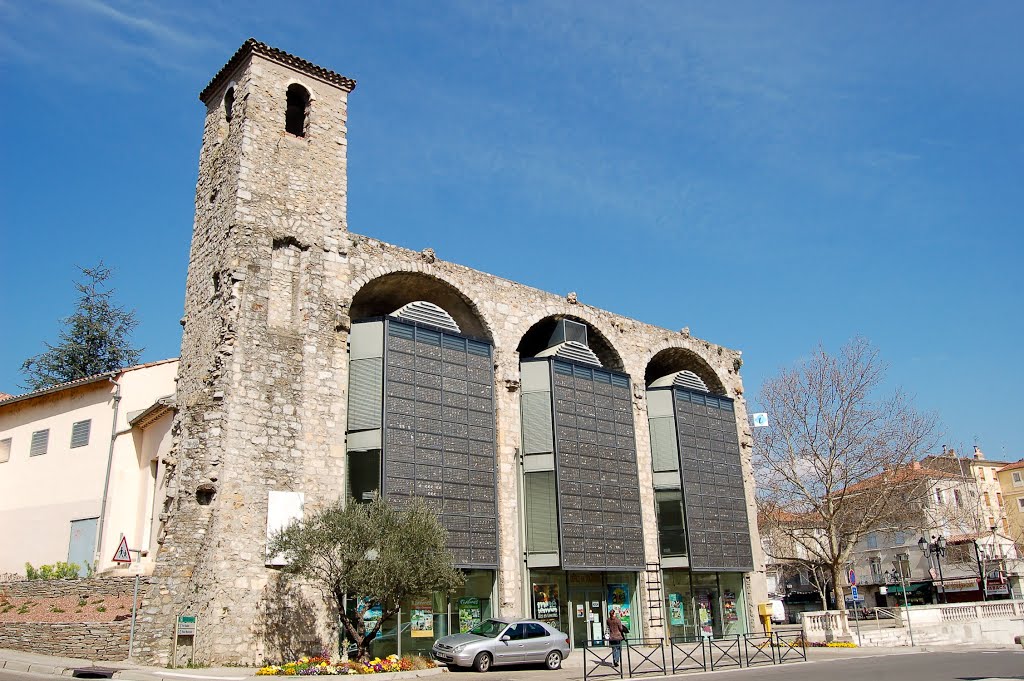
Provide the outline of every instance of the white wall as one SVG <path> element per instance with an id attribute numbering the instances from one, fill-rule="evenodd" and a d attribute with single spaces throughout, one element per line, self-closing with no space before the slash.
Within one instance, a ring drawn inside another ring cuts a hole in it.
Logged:
<path id="1" fill-rule="evenodd" d="M 24 573 L 26 561 L 36 566 L 67 560 L 71 520 L 99 517 L 112 431 L 114 384 L 106 380 L 0 405 L 0 440 L 12 438 L 10 460 L 0 464 L 0 572 Z M 119 538 L 114 523 L 126 526 L 137 535 L 139 496 L 145 488 L 140 479 L 142 471 L 149 478 L 148 461 L 143 465 L 128 423 L 129 415 L 150 407 L 161 397 L 175 393 L 176 359 L 124 371 L 116 377 L 121 386 L 122 397 L 118 412 L 116 430 L 125 433 L 116 437 L 111 491 L 118 490 L 117 509 L 107 521 L 107 538 L 100 553 L 113 555 Z M 70 448 L 72 424 L 91 419 L 91 430 L 87 446 Z M 48 450 L 42 456 L 28 456 L 33 432 L 49 428 Z M 123 503 L 136 510 L 130 514 L 120 509 Z M 110 547 L 110 531 L 115 533 Z"/>

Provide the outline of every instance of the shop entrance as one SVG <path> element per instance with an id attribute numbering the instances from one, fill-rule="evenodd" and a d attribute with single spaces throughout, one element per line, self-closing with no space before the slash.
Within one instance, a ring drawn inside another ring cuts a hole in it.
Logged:
<path id="1" fill-rule="evenodd" d="M 603 645 L 604 627 L 604 609 L 603 594 L 601 589 L 573 586 L 570 591 L 570 598 L 573 608 L 573 631 L 574 647 L 582 647 L 586 641 L 590 645 Z"/>

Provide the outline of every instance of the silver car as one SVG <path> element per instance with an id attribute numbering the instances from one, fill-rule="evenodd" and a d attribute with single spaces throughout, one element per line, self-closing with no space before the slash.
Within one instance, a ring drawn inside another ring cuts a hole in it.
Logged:
<path id="1" fill-rule="evenodd" d="M 487 672 L 492 665 L 503 665 L 533 663 L 543 663 L 547 669 L 556 670 L 560 668 L 562 660 L 570 651 L 569 639 L 567 635 L 542 622 L 528 619 L 508 621 L 488 619 L 468 632 L 439 638 L 433 645 L 432 654 L 435 659 L 451 666 L 472 667 L 479 672 Z"/>

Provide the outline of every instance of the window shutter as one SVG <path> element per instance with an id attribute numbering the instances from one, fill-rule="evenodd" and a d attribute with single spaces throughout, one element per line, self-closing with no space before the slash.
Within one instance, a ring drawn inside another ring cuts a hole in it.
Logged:
<path id="1" fill-rule="evenodd" d="M 91 431 L 91 420 L 85 420 L 73 424 L 70 448 L 82 447 L 88 445 Z"/>
<path id="2" fill-rule="evenodd" d="M 37 456 L 45 454 L 47 452 L 49 429 L 33 432 L 30 449 L 30 456 Z"/>
<path id="3" fill-rule="evenodd" d="M 382 357 L 352 360 L 350 374 L 350 390 L 348 424 L 348 431 L 377 429 L 381 427 L 383 386 L 382 367 Z"/>
<path id="4" fill-rule="evenodd" d="M 551 409 L 551 392 L 533 392 L 522 394 L 523 450 L 525 454 L 544 453 L 553 452 L 553 435 Z"/>
<path id="5" fill-rule="evenodd" d="M 654 472 L 677 472 L 679 468 L 678 448 L 676 426 L 674 417 L 658 417 L 649 419 L 651 434 L 651 443 Z"/>
<path id="6" fill-rule="evenodd" d="M 527 532 L 527 551 L 531 553 L 558 552 L 558 533 L 556 499 L 555 476 L 553 471 L 525 473 L 525 485 Z"/>

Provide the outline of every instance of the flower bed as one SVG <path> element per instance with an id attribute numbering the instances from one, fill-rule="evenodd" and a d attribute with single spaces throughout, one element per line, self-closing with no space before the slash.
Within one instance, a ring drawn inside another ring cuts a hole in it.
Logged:
<path id="1" fill-rule="evenodd" d="M 291 676 L 368 674 L 405 671 L 433 668 L 435 664 L 423 657 L 406 655 L 400 658 L 396 655 L 391 655 L 385 658 L 375 658 L 366 664 L 353 661 L 342 661 L 332 662 L 328 657 L 304 657 L 299 660 L 278 665 L 268 665 L 261 668 L 255 673 L 259 676 Z"/>

